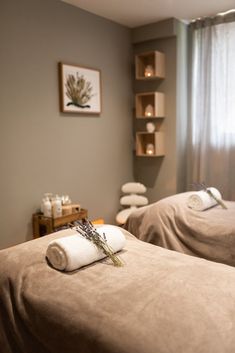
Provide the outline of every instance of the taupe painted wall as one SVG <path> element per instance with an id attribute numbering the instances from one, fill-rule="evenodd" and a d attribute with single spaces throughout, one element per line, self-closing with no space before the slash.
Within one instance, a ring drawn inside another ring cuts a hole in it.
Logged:
<path id="1" fill-rule="evenodd" d="M 166 63 L 166 78 L 163 80 L 159 80 L 147 82 L 135 82 L 135 88 L 136 92 L 153 91 L 165 92 L 165 105 L 166 115 L 164 119 L 154 120 L 152 121 L 157 124 L 159 130 L 165 132 L 165 157 L 150 158 L 136 157 L 134 164 L 135 178 L 145 184 L 148 188 L 148 196 L 151 203 L 169 195 L 176 193 L 177 183 L 176 176 L 176 40 L 175 36 L 170 38 L 157 40 L 135 45 L 135 51 L 142 52 L 154 50 L 158 50 L 165 53 Z M 138 130 L 146 131 L 145 124 L 142 120 L 141 125 Z"/>
<path id="2" fill-rule="evenodd" d="M 79 202 L 88 209 L 91 218 L 104 217 L 106 222 L 112 222 L 119 207 L 120 186 L 125 182 L 133 179 L 132 172 L 132 110 L 131 65 L 132 58 L 129 29 L 56 0 L 1 0 L 0 5 L 0 127 L 1 183 L 0 248 L 24 241 L 32 237 L 31 215 L 39 207 L 43 192 L 68 193 L 74 201 Z M 103 111 L 99 118 L 59 113 L 57 67 L 59 61 L 83 65 L 100 69 L 102 73 L 102 91 Z"/>
<path id="3" fill-rule="evenodd" d="M 164 80 L 142 81 L 134 81 L 134 92 L 140 92 L 157 91 L 165 93 L 166 112 L 165 119 L 157 120 L 152 120 L 157 126 L 158 131 L 165 131 L 165 156 L 156 158 L 138 157 L 134 157 L 134 173 L 135 179 L 143 183 L 147 186 L 148 190 L 147 194 L 150 202 L 154 202 L 160 199 L 185 190 L 185 151 L 187 120 L 187 65 L 186 61 L 187 55 L 187 45 L 186 47 L 187 30 L 186 25 L 173 18 L 164 21 L 136 28 L 132 32 L 132 40 L 135 54 L 150 51 L 157 50 L 165 53 L 166 63 L 166 76 Z M 135 124 L 137 131 L 146 130 L 144 121 L 137 121 L 135 118 Z"/>
<path id="4" fill-rule="evenodd" d="M 142 82 L 134 81 L 135 92 L 159 91 L 165 93 L 165 102 L 166 114 L 165 119 L 153 120 L 153 122 L 157 124 L 158 129 L 165 132 L 165 156 L 163 157 L 151 158 L 135 157 L 134 164 L 134 172 L 135 178 L 146 185 L 148 189 L 148 197 L 151 203 L 169 195 L 176 193 L 177 186 L 176 163 L 176 36 L 167 38 L 148 41 L 136 44 L 134 46 L 135 53 L 139 53 L 154 50 L 158 50 L 165 53 L 166 63 L 166 78 L 163 80 L 157 80 L 146 82 Z M 138 130 L 146 131 L 145 122 L 141 121 L 141 124 L 136 121 Z"/>
<path id="5" fill-rule="evenodd" d="M 170 18 L 163 20 L 153 23 L 145 25 L 132 29 L 132 36 L 131 34 L 132 42 L 133 44 L 142 43 L 147 41 L 159 39 L 166 38 L 173 36 L 176 36 L 177 32 L 178 22 L 179 21 L 174 18 Z"/>

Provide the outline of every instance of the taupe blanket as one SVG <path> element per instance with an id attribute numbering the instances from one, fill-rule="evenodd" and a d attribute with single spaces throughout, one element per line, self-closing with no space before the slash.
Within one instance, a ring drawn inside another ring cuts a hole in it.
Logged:
<path id="1" fill-rule="evenodd" d="M 44 256 L 49 241 L 66 233 L 62 232 L 55 235 L 47 236 L 0 252 L 0 353 L 7 353 L 200 353 L 233 353 L 235 348 L 235 269 L 232 267 L 181 254 L 142 242 L 128 234 L 127 245 L 121 256 L 125 263 L 124 268 L 115 268 L 106 259 L 72 273 L 59 272 L 48 266 Z"/>
<path id="2" fill-rule="evenodd" d="M 138 238 L 144 241 L 169 249 L 223 263 L 235 266 L 235 202 L 225 202 L 228 208 L 227 210 L 222 209 L 220 205 L 202 212 L 189 209 L 186 203 L 187 199 L 191 193 L 189 192 L 172 196 L 161 200 L 155 203 L 139 209 L 131 214 L 124 227 Z"/>

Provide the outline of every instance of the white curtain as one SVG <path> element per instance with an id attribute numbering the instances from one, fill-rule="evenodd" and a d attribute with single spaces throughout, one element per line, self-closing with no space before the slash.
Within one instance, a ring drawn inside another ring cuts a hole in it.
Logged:
<path id="1" fill-rule="evenodd" d="M 210 19 L 206 21 L 198 21 L 191 26 L 191 83 L 189 121 L 189 142 L 188 185 L 197 182 L 204 182 L 209 186 L 215 186 L 221 191 L 224 199 L 231 200 L 235 200 L 235 22 L 228 22 L 216 24 L 212 23 Z"/>

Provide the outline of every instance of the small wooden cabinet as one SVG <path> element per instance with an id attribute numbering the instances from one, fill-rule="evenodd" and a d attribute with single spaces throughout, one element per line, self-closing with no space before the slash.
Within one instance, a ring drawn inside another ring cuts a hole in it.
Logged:
<path id="1" fill-rule="evenodd" d="M 150 52 L 146 52 L 135 56 L 135 76 L 137 80 L 150 80 L 158 78 L 165 78 L 165 54 L 158 51 L 154 51 Z"/>
<path id="2" fill-rule="evenodd" d="M 136 132 L 136 154 L 137 156 L 146 157 L 157 157 L 164 156 L 165 154 L 164 137 L 164 133 L 162 132 L 155 132 L 151 133 L 145 132 Z"/>
<path id="3" fill-rule="evenodd" d="M 48 217 L 46 217 L 42 214 L 33 214 L 32 218 L 33 226 L 33 237 L 35 238 L 52 233 L 58 230 L 62 227 L 67 225 L 68 223 L 72 223 L 74 222 L 88 217 L 88 212 L 86 209 L 82 209 L 78 212 L 74 213 L 60 217 L 56 218 Z"/>
<path id="4" fill-rule="evenodd" d="M 165 115 L 165 98 L 164 93 L 158 92 L 148 92 L 144 93 L 140 93 L 136 94 L 135 98 L 136 114 L 136 118 L 155 118 L 164 117 Z M 152 112 L 148 111 L 148 107 L 152 107 Z"/>

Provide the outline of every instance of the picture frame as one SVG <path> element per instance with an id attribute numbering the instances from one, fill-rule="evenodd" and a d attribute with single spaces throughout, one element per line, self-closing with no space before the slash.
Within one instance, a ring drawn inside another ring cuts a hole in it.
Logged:
<path id="1" fill-rule="evenodd" d="M 60 62 L 59 65 L 59 80 L 60 102 L 60 111 L 64 113 L 96 114 L 101 114 L 101 74 L 100 70 L 82 66 L 69 64 Z"/>

